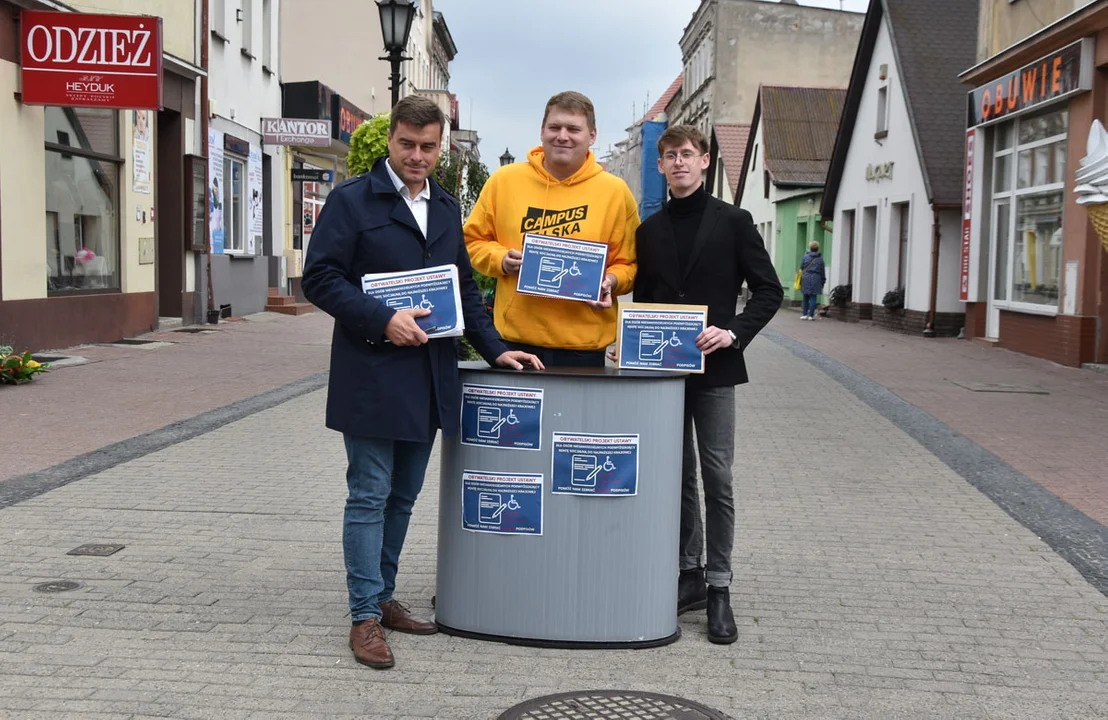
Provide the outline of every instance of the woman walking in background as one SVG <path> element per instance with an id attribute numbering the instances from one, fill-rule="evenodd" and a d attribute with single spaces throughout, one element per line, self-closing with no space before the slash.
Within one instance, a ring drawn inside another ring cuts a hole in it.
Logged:
<path id="1" fill-rule="evenodd" d="M 819 250 L 820 246 L 817 241 L 812 241 L 801 263 L 802 276 L 801 281 L 801 292 L 803 296 L 802 307 L 802 320 L 814 320 L 818 296 L 821 292 L 826 281 L 826 270 L 824 260 Z"/>

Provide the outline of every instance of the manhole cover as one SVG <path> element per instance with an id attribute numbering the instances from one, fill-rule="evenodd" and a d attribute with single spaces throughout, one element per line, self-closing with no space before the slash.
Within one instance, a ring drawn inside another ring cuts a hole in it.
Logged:
<path id="1" fill-rule="evenodd" d="M 33 589 L 37 592 L 46 593 L 59 593 L 78 589 L 84 587 L 83 583 L 72 581 L 52 581 L 35 585 Z"/>
<path id="2" fill-rule="evenodd" d="M 727 715 L 690 700 L 669 696 L 650 693 L 629 691 L 586 691 L 559 694 L 532 699 L 509 709 L 499 716 L 498 720 L 590 720 L 594 718 L 606 720 L 733 720 Z"/>
<path id="3" fill-rule="evenodd" d="M 66 553 L 67 555 L 88 556 L 97 556 L 104 557 L 112 555 L 125 547 L 124 545 L 116 544 L 84 544 Z"/>
<path id="4" fill-rule="evenodd" d="M 991 383 L 951 381 L 955 385 L 974 392 L 993 393 L 1026 394 L 1043 395 L 1047 395 L 1050 393 L 1038 388 L 1000 383 Z"/>

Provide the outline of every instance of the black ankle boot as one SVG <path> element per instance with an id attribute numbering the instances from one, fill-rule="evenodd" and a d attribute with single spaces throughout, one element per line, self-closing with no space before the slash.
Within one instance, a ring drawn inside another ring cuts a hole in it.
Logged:
<path id="1" fill-rule="evenodd" d="M 690 570 L 684 570 L 680 572 L 679 577 L 677 611 L 678 615 L 689 611 L 703 609 L 707 606 L 707 593 L 705 577 L 705 572 L 702 567 Z"/>
<path id="2" fill-rule="evenodd" d="M 730 603 L 728 587 L 716 587 L 708 586 L 707 591 L 707 608 L 708 638 L 710 642 L 717 644 L 727 644 L 734 643 L 738 636 L 737 629 Z"/>

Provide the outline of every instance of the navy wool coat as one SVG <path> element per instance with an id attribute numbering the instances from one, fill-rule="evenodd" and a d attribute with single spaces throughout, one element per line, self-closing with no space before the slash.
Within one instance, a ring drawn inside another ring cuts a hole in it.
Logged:
<path id="1" fill-rule="evenodd" d="M 361 277 L 368 273 L 407 271 L 450 264 L 458 266 L 466 337 L 490 364 L 506 349 L 483 307 L 481 294 L 474 280 L 463 237 L 459 204 L 431 178 L 428 214 L 428 238 L 424 238 L 409 207 L 396 190 L 384 165 L 385 159 L 379 159 L 370 172 L 337 185 L 330 194 L 313 231 L 304 266 L 302 288 L 306 298 L 335 319 L 325 424 L 328 428 L 356 436 L 418 442 L 429 442 L 439 426 L 450 436 L 459 430 L 461 390 L 457 365 L 456 342 L 453 338 L 432 339 L 424 346 L 398 347 L 385 341 L 385 329 L 395 311 L 361 291 Z"/>
<path id="2" fill-rule="evenodd" d="M 822 293 L 826 280 L 826 271 L 825 262 L 820 252 L 808 251 L 802 260 L 801 267 L 803 271 L 801 281 L 801 293 L 808 295 L 818 295 Z"/>

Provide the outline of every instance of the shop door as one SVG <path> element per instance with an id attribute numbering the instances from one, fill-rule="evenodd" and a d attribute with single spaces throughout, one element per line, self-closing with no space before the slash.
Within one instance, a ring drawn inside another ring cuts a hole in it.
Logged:
<path id="1" fill-rule="evenodd" d="M 1012 219 L 1011 198 L 997 199 L 993 205 L 993 215 L 991 219 L 991 231 L 989 259 L 990 265 L 985 337 L 991 339 L 999 339 L 999 319 L 1000 309 L 996 302 L 1007 300 L 1006 294 L 1009 272 L 1008 251 Z"/>
<path id="2" fill-rule="evenodd" d="M 302 236 L 302 257 L 306 258 L 312 232 L 331 188 L 331 183 L 315 182 L 302 182 L 302 211 L 303 215 L 302 222 L 303 231 Z M 305 163 L 303 167 L 309 169 L 324 169 Z"/>

